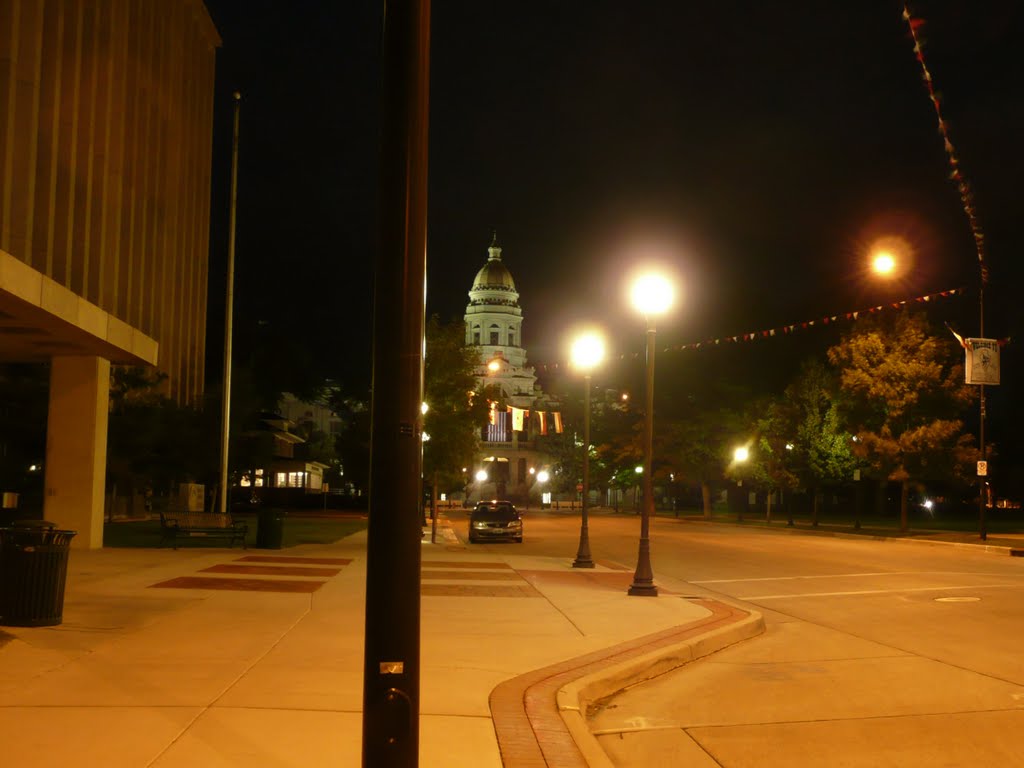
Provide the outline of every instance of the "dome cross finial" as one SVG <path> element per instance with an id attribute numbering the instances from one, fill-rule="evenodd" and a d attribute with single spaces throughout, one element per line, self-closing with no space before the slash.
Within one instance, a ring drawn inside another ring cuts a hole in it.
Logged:
<path id="1" fill-rule="evenodd" d="M 498 246 L 496 229 L 492 231 L 492 243 L 488 249 L 489 259 L 491 261 L 500 261 L 502 249 Z"/>

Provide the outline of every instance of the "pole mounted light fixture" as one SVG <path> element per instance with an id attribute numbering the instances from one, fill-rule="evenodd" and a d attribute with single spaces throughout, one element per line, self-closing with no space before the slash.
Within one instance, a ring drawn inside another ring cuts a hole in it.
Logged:
<path id="1" fill-rule="evenodd" d="M 645 316 L 647 325 L 646 338 L 646 374 L 645 379 L 646 399 L 644 433 L 643 495 L 638 560 L 633 581 L 627 592 L 632 596 L 657 596 L 658 592 L 653 582 L 653 574 L 650 559 L 649 525 L 654 509 L 652 474 L 653 444 L 653 431 L 655 343 L 656 329 L 654 319 L 669 310 L 673 303 L 674 291 L 673 285 L 664 275 L 650 272 L 639 275 L 631 285 L 630 296 L 633 307 Z"/>
<path id="2" fill-rule="evenodd" d="M 580 536 L 577 554 L 573 564 L 573 568 L 594 568 L 594 563 L 590 554 L 588 517 L 589 495 L 590 406 L 591 372 L 604 358 L 605 350 L 604 340 L 598 332 L 588 331 L 577 337 L 571 346 L 571 363 L 584 373 L 585 390 L 584 405 L 584 420 L 581 511 L 581 523 Z"/>

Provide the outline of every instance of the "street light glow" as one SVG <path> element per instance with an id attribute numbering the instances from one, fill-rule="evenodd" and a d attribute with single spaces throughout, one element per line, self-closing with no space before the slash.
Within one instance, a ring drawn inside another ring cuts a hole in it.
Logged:
<path id="1" fill-rule="evenodd" d="M 577 368 L 588 371 L 598 365 L 603 360 L 605 352 L 605 346 L 603 337 L 595 331 L 589 331 L 583 333 L 574 340 L 571 347 L 571 362 Z"/>
<path id="2" fill-rule="evenodd" d="M 542 470 L 536 474 L 536 478 L 539 483 L 544 483 L 548 481 L 550 477 L 549 473 L 545 470 Z"/>
<path id="3" fill-rule="evenodd" d="M 487 367 L 490 372 L 497 372 L 500 368 L 500 363 L 496 360 L 492 360 L 488 363 Z"/>
<path id="4" fill-rule="evenodd" d="M 479 482 L 485 482 L 488 478 L 487 472 L 482 469 L 477 471 L 475 475 L 475 479 Z"/>
<path id="5" fill-rule="evenodd" d="M 734 460 L 739 463 L 746 462 L 749 457 L 749 449 L 745 446 L 739 446 L 734 451 Z"/>
<path id="6" fill-rule="evenodd" d="M 888 251 L 881 251 L 875 254 L 872 263 L 872 267 L 875 273 L 884 277 L 888 277 L 892 275 L 896 266 L 896 260 L 892 253 Z"/>
<path id="7" fill-rule="evenodd" d="M 646 315 L 660 315 L 667 311 L 671 306 L 674 296 L 673 285 L 663 276 L 656 273 L 647 273 L 640 276 L 633 282 L 630 295 L 632 305 L 640 312 Z"/>

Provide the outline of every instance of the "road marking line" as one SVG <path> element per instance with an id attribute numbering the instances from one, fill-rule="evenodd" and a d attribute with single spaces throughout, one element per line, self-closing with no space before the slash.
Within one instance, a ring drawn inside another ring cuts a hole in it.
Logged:
<path id="1" fill-rule="evenodd" d="M 912 571 L 908 572 L 876 572 L 814 575 L 769 577 L 727 579 L 705 580 L 696 580 L 687 582 L 693 584 L 714 584 L 798 580 L 829 578 L 850 578 L 905 575 L 936 575 L 940 574 L 955 575 L 988 576 L 998 576 L 1003 574 L 991 573 L 935 571 Z"/>
<path id="2" fill-rule="evenodd" d="M 815 597 L 848 596 L 879 594 L 895 594 L 913 592 L 939 591 L 965 589 L 980 590 L 995 588 L 1022 588 L 1024 584 L 998 584 L 976 585 L 945 586 L 883 590 L 868 590 L 833 592 L 817 593 L 789 594 L 744 596 L 735 598 L 748 601 L 783 599 Z"/>

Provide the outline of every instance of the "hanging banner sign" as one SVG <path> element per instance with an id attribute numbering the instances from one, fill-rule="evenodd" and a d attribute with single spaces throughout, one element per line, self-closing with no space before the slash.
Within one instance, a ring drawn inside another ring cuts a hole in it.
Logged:
<path id="1" fill-rule="evenodd" d="M 999 341 L 992 339 L 966 338 L 964 342 L 966 355 L 965 368 L 966 383 L 976 385 L 1000 385 L 1000 370 Z"/>

